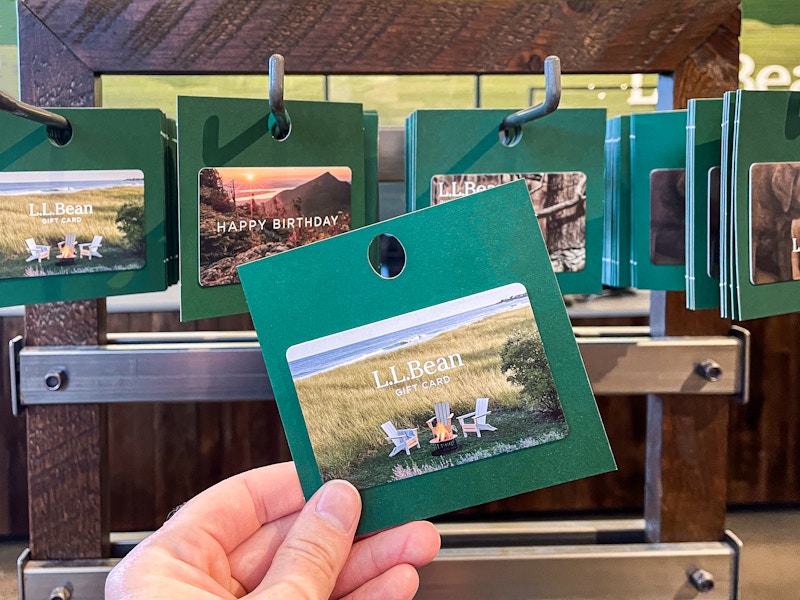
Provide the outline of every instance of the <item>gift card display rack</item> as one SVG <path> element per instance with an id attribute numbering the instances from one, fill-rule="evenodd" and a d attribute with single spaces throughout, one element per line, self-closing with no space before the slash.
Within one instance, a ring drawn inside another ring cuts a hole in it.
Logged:
<path id="1" fill-rule="evenodd" d="M 265 73 L 269 56 L 280 51 L 293 74 L 541 74 L 546 56 L 559 55 L 565 73 L 659 73 L 660 108 L 683 108 L 690 97 L 718 97 L 737 86 L 739 0 L 660 2 L 656 0 L 429 1 L 361 0 L 306 2 L 196 0 L 167 5 L 151 0 L 133 0 L 123 5 L 95 0 L 22 0 L 18 4 L 21 100 L 36 106 L 100 106 L 100 74 L 198 74 Z M 682 292 L 653 292 L 648 336 L 632 335 L 610 328 L 576 331 L 595 394 L 647 394 L 647 448 L 643 519 L 618 521 L 480 523 L 441 525 L 445 547 L 435 562 L 422 570 L 419 597 L 484 598 L 502 588 L 504 598 L 610 598 L 737 597 L 739 543 L 725 528 L 727 440 L 731 398 L 746 396 L 749 357 L 746 332 L 707 312 L 687 312 Z M 24 337 L 11 342 L 15 406 L 27 420 L 31 548 L 20 558 L 20 598 L 102 598 L 105 574 L 132 542 L 109 532 L 108 475 L 105 452 L 107 403 L 242 399 L 271 400 L 271 391 L 255 338 L 220 332 L 201 341 L 182 339 L 141 344 L 127 336 L 105 336 L 105 300 L 26 306 Z M 380 176 L 383 181 L 402 181 L 402 130 L 381 131 Z M 228 374 L 222 386 L 209 376 L 209 363 Z"/>

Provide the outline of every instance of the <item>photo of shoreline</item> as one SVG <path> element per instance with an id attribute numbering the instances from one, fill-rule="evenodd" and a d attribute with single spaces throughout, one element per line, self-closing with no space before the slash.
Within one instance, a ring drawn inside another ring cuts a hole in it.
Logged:
<path id="1" fill-rule="evenodd" d="M 561 404 L 524 285 L 512 284 L 290 347 L 286 355 L 309 436 L 323 479 L 343 477 L 362 489 L 519 450 L 566 437 L 568 429 Z M 457 449 L 445 455 L 432 454 L 436 446 L 432 427 L 445 405 L 452 416 L 446 427 Z M 391 447 L 386 430 L 416 431 L 414 447 L 400 453 Z M 478 424 L 464 416 L 485 405 L 491 416 Z"/>

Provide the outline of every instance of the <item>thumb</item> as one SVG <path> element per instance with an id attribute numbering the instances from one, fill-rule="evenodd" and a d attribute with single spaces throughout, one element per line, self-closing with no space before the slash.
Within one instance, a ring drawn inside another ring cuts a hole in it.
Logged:
<path id="1" fill-rule="evenodd" d="M 253 598 L 290 598 L 313 600 L 321 600 L 329 598 L 350 551 L 361 508 L 361 500 L 358 492 L 348 481 L 334 480 L 326 483 L 315 493 L 301 511 L 275 555 L 263 581 L 252 594 Z"/>

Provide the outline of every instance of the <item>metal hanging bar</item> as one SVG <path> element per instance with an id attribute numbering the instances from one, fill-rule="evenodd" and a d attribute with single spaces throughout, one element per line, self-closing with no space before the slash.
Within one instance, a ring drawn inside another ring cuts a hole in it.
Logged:
<path id="1" fill-rule="evenodd" d="M 123 334 L 109 335 L 109 344 L 97 346 L 37 346 L 25 348 L 20 335 L 9 342 L 9 360 L 12 412 L 17 415 L 27 405 L 138 402 L 254 401 L 275 399 L 255 332 L 246 332 Z M 749 363 L 749 333 L 741 328 L 734 328 L 728 336 L 651 337 L 637 328 L 575 327 L 574 332 L 595 395 L 691 394 L 738 396 L 740 401 L 746 401 Z M 225 378 L 217 377 L 218 372 L 227 373 Z M 114 389 L 115 393 L 109 397 L 107 389 Z"/>
<path id="2" fill-rule="evenodd" d="M 561 67 L 560 60 L 557 56 L 551 55 L 546 58 L 544 62 L 545 88 L 545 100 L 538 105 L 521 110 L 506 117 L 501 123 L 499 129 L 499 136 L 502 143 L 508 146 L 516 145 L 522 137 L 522 125 L 531 121 L 547 115 L 555 111 L 561 100 Z"/>
<path id="3" fill-rule="evenodd" d="M 53 140 L 60 145 L 67 143 L 71 137 L 72 129 L 68 120 L 64 117 L 54 113 L 17 100 L 8 94 L 0 90 L 0 110 L 46 125 L 48 129 L 46 134 Z"/>
<path id="4" fill-rule="evenodd" d="M 291 131 L 291 121 L 289 116 L 284 107 L 284 57 L 279 54 L 273 54 L 269 60 L 269 103 L 270 107 L 269 124 L 270 131 L 274 139 L 281 141 L 287 138 Z"/>

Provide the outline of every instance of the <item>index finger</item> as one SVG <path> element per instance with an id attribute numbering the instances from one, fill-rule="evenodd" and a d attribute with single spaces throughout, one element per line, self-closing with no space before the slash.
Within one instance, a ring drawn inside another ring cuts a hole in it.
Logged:
<path id="1" fill-rule="evenodd" d="M 212 537 L 227 555 L 264 525 L 300 510 L 305 502 L 293 461 L 257 468 L 231 477 L 205 490 L 185 504 L 162 528 L 179 534 L 193 530 L 203 532 Z"/>

